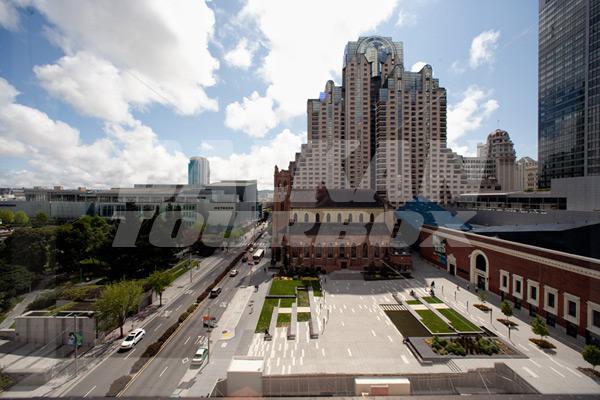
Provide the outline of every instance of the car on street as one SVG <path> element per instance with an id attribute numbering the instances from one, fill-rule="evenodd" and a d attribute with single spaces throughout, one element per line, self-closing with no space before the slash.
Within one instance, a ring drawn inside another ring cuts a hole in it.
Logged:
<path id="1" fill-rule="evenodd" d="M 230 277 L 234 277 L 238 275 L 238 270 L 236 269 L 232 269 L 229 274 Z"/>
<path id="2" fill-rule="evenodd" d="M 202 346 L 198 348 L 191 361 L 191 365 L 199 366 L 204 364 L 208 356 L 208 350 L 206 347 Z"/>
<path id="3" fill-rule="evenodd" d="M 211 298 L 215 298 L 221 293 L 222 289 L 220 287 L 216 287 L 210 291 L 209 297 Z"/>
<path id="4" fill-rule="evenodd" d="M 145 330 L 141 328 L 137 328 L 130 332 L 123 340 L 120 346 L 121 351 L 122 350 L 128 350 L 134 347 L 138 342 L 142 340 L 145 334 Z"/>

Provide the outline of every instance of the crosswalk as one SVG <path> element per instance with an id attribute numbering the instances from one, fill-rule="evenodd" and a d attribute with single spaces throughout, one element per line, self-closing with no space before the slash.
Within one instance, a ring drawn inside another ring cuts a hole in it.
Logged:
<path id="1" fill-rule="evenodd" d="M 380 304 L 381 309 L 384 311 L 401 311 L 406 310 L 406 307 L 404 305 L 396 304 Z"/>

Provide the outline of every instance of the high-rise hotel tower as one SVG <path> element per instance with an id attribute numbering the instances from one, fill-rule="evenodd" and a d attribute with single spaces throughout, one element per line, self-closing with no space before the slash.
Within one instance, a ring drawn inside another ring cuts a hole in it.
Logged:
<path id="1" fill-rule="evenodd" d="M 323 183 L 327 188 L 342 189 L 372 189 L 389 202 L 398 205 L 417 196 L 425 196 L 434 201 L 446 203 L 458 194 L 475 190 L 462 172 L 460 158 L 446 146 L 446 91 L 433 76 L 432 67 L 426 64 L 419 72 L 405 71 L 403 60 L 403 44 L 387 37 L 369 36 L 347 44 L 343 62 L 342 86 L 336 86 L 333 81 L 328 81 L 318 99 L 309 99 L 307 103 L 307 123 L 308 139 L 286 171 L 276 170 L 275 186 L 278 187 L 278 173 L 285 177 L 286 182 L 290 180 L 294 189 L 314 189 Z"/>

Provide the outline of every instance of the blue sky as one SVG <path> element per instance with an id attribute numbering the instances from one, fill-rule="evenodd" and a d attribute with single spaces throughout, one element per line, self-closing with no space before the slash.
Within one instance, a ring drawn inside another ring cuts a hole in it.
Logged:
<path id="1" fill-rule="evenodd" d="M 277 1 L 183 1 L 172 4 L 152 0 L 143 3 L 70 1 L 0 0 L 0 186 L 56 185 L 98 187 L 129 185 L 141 182 L 185 182 L 187 157 L 201 154 L 210 158 L 213 180 L 231 178 L 258 179 L 260 188 L 270 187 L 275 163 L 284 168 L 305 139 L 306 124 L 305 109 L 307 97 L 318 97 L 328 78 L 340 82 L 344 44 L 368 34 L 387 36 L 404 43 L 405 69 L 419 62 L 429 63 L 448 94 L 450 147 L 462 154 L 473 154 L 476 144 L 497 126 L 510 132 L 519 157 L 527 155 L 537 159 L 537 1 L 415 0 L 281 2 Z"/>

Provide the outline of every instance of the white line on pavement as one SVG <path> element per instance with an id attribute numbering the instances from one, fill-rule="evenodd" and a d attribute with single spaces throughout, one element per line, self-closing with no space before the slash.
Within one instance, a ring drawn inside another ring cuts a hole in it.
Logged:
<path id="1" fill-rule="evenodd" d="M 578 373 L 576 372 L 572 369 L 568 367 L 565 367 L 569 372 L 576 376 L 580 378 L 583 377 Z"/>
<path id="2" fill-rule="evenodd" d="M 184 345 L 188 343 L 191 338 L 191 336 L 189 336 L 184 343 Z"/>
<path id="3" fill-rule="evenodd" d="M 221 348 L 225 348 L 228 344 L 228 342 L 224 342 L 221 344 Z"/>
<path id="4" fill-rule="evenodd" d="M 83 397 L 85 398 L 86 397 L 96 388 L 96 385 L 94 385 Z"/>
<path id="5" fill-rule="evenodd" d="M 518 346 L 522 348 L 524 351 L 529 352 L 531 351 L 526 347 L 523 345 L 519 343 Z"/>
<path id="6" fill-rule="evenodd" d="M 174 311 L 175 311 L 175 312 L 179 310 L 179 307 L 180 309 L 182 305 L 181 304 L 177 306 Z"/>
<path id="7" fill-rule="evenodd" d="M 550 369 L 563 378 L 565 378 L 565 375 L 561 373 L 554 368 L 553 367 L 549 367 Z"/>
<path id="8" fill-rule="evenodd" d="M 371 332 L 374 337 L 376 337 L 377 336 L 374 330 L 371 329 Z"/>
<path id="9" fill-rule="evenodd" d="M 342 326 L 346 326 L 345 325 L 344 321 L 340 321 Z"/>
<path id="10" fill-rule="evenodd" d="M 316 348 L 317 349 L 319 349 L 319 342 L 317 341 L 315 342 Z"/>
<path id="11" fill-rule="evenodd" d="M 409 361 L 405 355 L 401 355 L 401 357 L 402 361 L 406 364 L 409 364 Z"/>
<path id="12" fill-rule="evenodd" d="M 530 375 L 535 378 L 539 378 L 540 377 L 528 368 L 523 366 L 522 368 Z"/>
<path id="13" fill-rule="evenodd" d="M 154 329 L 155 333 L 162 325 L 162 323 L 161 323 Z"/>
<path id="14" fill-rule="evenodd" d="M 387 337 L 392 344 L 394 342 L 392 338 L 390 338 L 392 337 L 388 335 Z"/>
<path id="15" fill-rule="evenodd" d="M 168 366 L 166 366 L 160 374 L 159 377 L 161 377 L 168 368 Z"/>
<path id="16" fill-rule="evenodd" d="M 530 363 L 531 362 L 538 367 L 541 367 L 541 365 L 532 359 L 529 359 Z"/>
<path id="17" fill-rule="evenodd" d="M 133 352 L 135 352 L 136 349 L 135 348 L 131 350 L 124 358 L 125 359 L 129 358 Z"/>
<path id="18" fill-rule="evenodd" d="M 351 357 L 352 357 L 352 354 L 350 348 L 347 348 L 348 355 Z"/>
<path id="19" fill-rule="evenodd" d="M 323 357 L 325 357 L 325 349 L 323 348 L 322 347 L 321 352 Z"/>
<path id="20" fill-rule="evenodd" d="M 280 364 L 280 357 L 278 357 L 276 363 L 277 368 Z"/>

